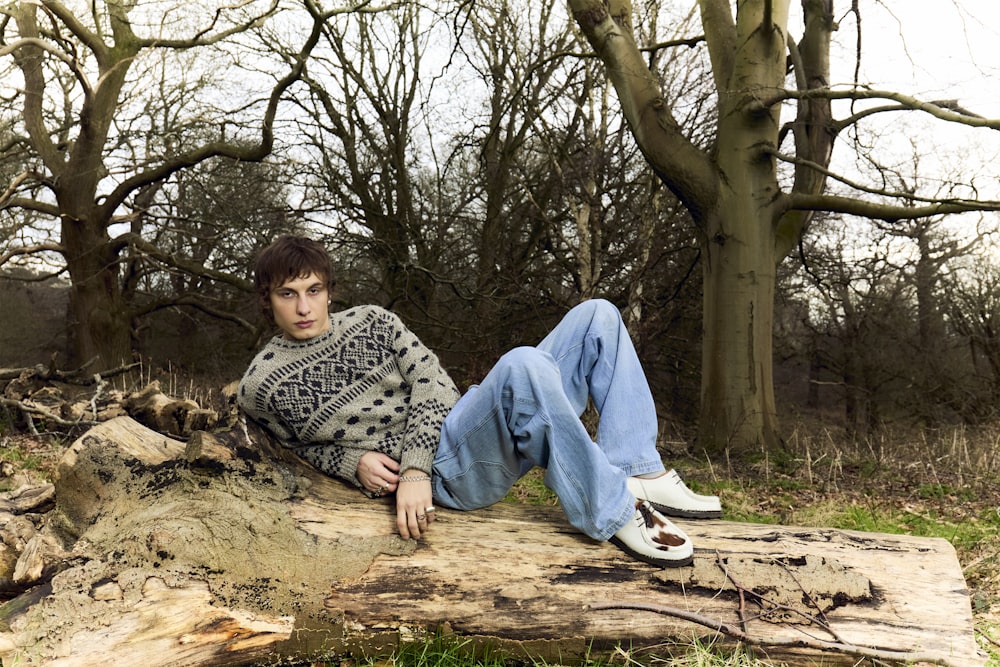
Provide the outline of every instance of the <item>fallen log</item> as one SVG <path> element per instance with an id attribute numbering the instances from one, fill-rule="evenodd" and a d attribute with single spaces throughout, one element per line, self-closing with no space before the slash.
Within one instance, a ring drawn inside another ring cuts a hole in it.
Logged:
<path id="1" fill-rule="evenodd" d="M 970 602 L 954 550 L 945 540 L 811 528 L 746 524 L 722 521 L 682 522 L 698 546 L 693 567 L 658 571 L 572 530 L 557 508 L 503 504 L 470 514 L 443 510 L 425 540 L 418 543 L 398 538 L 390 499 L 372 500 L 313 471 L 252 426 L 215 433 L 197 433 L 187 443 L 159 434 L 124 416 L 91 428 L 68 449 L 57 471 L 54 506 L 38 536 L 50 545 L 37 585 L 0 607 L 0 659 L 8 665 L 114 665 L 237 665 L 347 654 L 384 655 L 406 640 L 449 632 L 467 638 L 470 650 L 488 646 L 511 656 L 569 662 L 622 645 L 638 649 L 698 638 L 709 640 L 734 627 L 774 660 L 853 664 L 859 654 L 890 661 L 962 665 L 985 664 L 974 640 Z"/>

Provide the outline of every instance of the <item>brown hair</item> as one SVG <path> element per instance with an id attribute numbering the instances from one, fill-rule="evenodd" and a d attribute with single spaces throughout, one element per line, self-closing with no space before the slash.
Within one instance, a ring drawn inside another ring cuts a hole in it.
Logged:
<path id="1" fill-rule="evenodd" d="M 314 274 L 323 280 L 330 292 L 335 284 L 331 260 L 325 246 L 318 242 L 304 236 L 282 235 L 269 244 L 257 257 L 254 273 L 254 282 L 261 310 L 269 319 L 273 318 L 270 305 L 270 293 L 273 288 L 278 287 L 293 279 Z"/>

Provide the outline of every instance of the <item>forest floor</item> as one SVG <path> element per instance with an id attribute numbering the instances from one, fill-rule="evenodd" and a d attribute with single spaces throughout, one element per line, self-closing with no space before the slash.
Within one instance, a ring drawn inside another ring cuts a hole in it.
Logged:
<path id="1" fill-rule="evenodd" d="M 946 539 L 954 546 L 970 591 L 977 641 L 990 656 L 989 667 L 1000 667 L 1000 427 L 973 432 L 965 429 L 931 432 L 925 429 L 907 435 L 887 433 L 847 447 L 836 433 L 818 427 L 793 433 L 781 454 L 764 454 L 739 462 L 697 460 L 684 453 L 671 453 L 672 446 L 683 452 L 683 443 L 666 443 L 665 462 L 676 467 L 696 491 L 720 494 L 728 520 L 909 534 Z M 5 434 L 0 423 L 0 492 L 51 481 L 56 464 L 73 439 L 65 436 Z M 506 501 L 545 504 L 558 503 L 534 473 L 516 486 Z"/>

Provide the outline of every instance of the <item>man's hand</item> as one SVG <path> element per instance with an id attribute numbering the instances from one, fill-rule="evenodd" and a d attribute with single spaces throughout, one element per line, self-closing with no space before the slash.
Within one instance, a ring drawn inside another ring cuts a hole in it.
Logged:
<path id="1" fill-rule="evenodd" d="M 423 533 L 434 520 L 435 511 L 433 506 L 432 487 L 427 474 L 419 470 L 411 469 L 404 472 L 399 480 L 396 492 L 397 518 L 397 525 L 400 535 L 405 539 L 419 539 Z M 419 481 L 406 481 L 411 478 L 419 479 Z"/>
<path id="2" fill-rule="evenodd" d="M 371 451 L 363 454 L 358 463 L 357 477 L 363 487 L 377 496 L 385 495 L 396 490 L 399 479 L 399 463 L 387 455 L 379 452 Z"/>

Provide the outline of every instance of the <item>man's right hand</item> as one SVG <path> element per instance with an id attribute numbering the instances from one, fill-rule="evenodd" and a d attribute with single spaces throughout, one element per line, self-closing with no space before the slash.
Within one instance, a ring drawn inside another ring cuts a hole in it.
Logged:
<path id="1" fill-rule="evenodd" d="M 359 461 L 356 475 L 363 488 L 378 496 L 394 492 L 398 485 L 400 464 L 387 455 L 379 452 L 371 451 L 364 454 Z"/>

